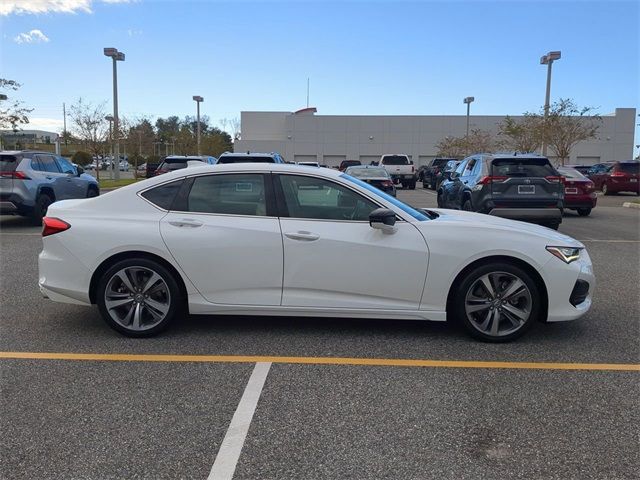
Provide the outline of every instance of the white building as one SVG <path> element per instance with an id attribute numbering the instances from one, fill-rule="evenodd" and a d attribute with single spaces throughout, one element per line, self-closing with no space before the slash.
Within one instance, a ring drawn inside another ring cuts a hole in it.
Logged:
<path id="1" fill-rule="evenodd" d="M 327 166 L 334 166 L 347 159 L 359 160 L 364 164 L 379 160 L 380 156 L 387 153 L 403 153 L 409 155 L 417 166 L 424 164 L 436 156 L 436 143 L 446 136 L 463 136 L 466 131 L 466 116 L 354 116 L 316 115 L 315 107 L 293 112 L 241 112 L 241 140 L 236 142 L 235 151 L 278 152 L 288 161 L 316 161 Z M 601 161 L 628 160 L 632 158 L 636 112 L 635 108 L 617 108 L 614 114 L 603 115 L 597 138 L 578 144 L 571 153 L 570 163 L 593 164 Z M 470 118 L 470 129 L 479 128 L 497 133 L 497 124 L 503 120 L 503 116 L 472 116 Z"/>

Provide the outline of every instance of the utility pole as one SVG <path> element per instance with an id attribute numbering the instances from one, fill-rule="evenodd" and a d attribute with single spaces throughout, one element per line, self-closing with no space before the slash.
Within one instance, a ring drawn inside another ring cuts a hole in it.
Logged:
<path id="1" fill-rule="evenodd" d="M 204 101 L 203 97 L 201 96 L 192 96 L 193 100 L 196 101 L 197 105 L 197 155 L 200 156 L 201 154 L 201 136 L 200 113 L 200 103 Z"/>
<path id="2" fill-rule="evenodd" d="M 63 126 L 64 131 L 64 135 L 65 147 L 67 144 L 67 136 L 66 117 L 66 106 L 64 102 L 63 103 L 63 118 L 64 128 Z"/>
<path id="3" fill-rule="evenodd" d="M 308 76 L 307 81 L 307 92 L 306 103 L 306 107 L 309 108 L 309 99 L 310 83 L 310 79 Z"/>
<path id="4" fill-rule="evenodd" d="M 542 149 L 542 155 L 547 156 L 547 141 L 546 137 L 547 127 L 547 119 L 550 107 L 550 95 L 551 83 L 552 65 L 554 61 L 561 58 L 561 51 L 553 51 L 541 57 L 540 64 L 547 65 L 547 78 L 544 111 L 544 131 Z"/>

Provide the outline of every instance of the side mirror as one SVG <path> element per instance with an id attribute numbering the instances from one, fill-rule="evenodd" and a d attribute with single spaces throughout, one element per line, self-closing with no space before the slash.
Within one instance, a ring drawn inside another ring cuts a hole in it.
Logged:
<path id="1" fill-rule="evenodd" d="M 77 176 L 79 176 L 83 174 L 84 173 L 84 169 L 81 167 L 80 166 L 76 167 L 77 169 Z"/>
<path id="2" fill-rule="evenodd" d="M 392 210 L 384 208 L 378 208 L 370 213 L 369 218 L 370 226 L 375 229 L 379 229 L 386 233 L 394 233 L 396 230 L 395 224 L 396 222 L 396 214 Z"/>

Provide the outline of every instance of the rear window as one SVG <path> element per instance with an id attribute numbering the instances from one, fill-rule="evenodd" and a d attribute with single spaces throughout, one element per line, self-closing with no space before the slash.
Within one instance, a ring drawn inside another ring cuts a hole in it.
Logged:
<path id="1" fill-rule="evenodd" d="M 170 210 L 176 196 L 184 180 L 183 179 L 175 181 L 153 188 L 142 193 L 141 196 L 153 204 L 165 210 Z"/>
<path id="2" fill-rule="evenodd" d="M 442 166 L 448 163 L 449 160 L 447 159 L 434 159 L 432 165 L 435 166 Z"/>
<path id="3" fill-rule="evenodd" d="M 398 155 L 395 155 L 391 156 L 387 156 L 383 157 L 382 163 L 385 165 L 408 165 L 409 163 L 408 159 L 406 156 Z"/>
<path id="4" fill-rule="evenodd" d="M 166 170 L 171 171 L 186 168 L 187 166 L 187 162 L 183 160 L 166 160 L 157 168 L 160 170 Z"/>
<path id="5" fill-rule="evenodd" d="M 242 163 L 275 163 L 273 157 L 267 156 L 237 156 L 220 157 L 217 163 L 221 164 Z"/>
<path id="6" fill-rule="evenodd" d="M 620 171 L 631 174 L 639 174 L 640 172 L 640 162 L 630 162 L 628 163 L 620 163 L 618 166 L 618 171 Z"/>
<path id="7" fill-rule="evenodd" d="M 537 177 L 558 176 L 555 170 L 546 158 L 515 158 L 511 159 L 497 159 L 492 162 L 492 174 L 495 176 L 518 177 Z"/>
<path id="8" fill-rule="evenodd" d="M 0 155 L 0 172 L 12 172 L 16 170 L 17 164 L 17 157 L 9 155 Z"/>
<path id="9" fill-rule="evenodd" d="M 564 176 L 568 178 L 583 179 L 587 178 L 575 168 L 561 167 L 563 168 L 558 168 L 558 172 L 562 174 Z"/>

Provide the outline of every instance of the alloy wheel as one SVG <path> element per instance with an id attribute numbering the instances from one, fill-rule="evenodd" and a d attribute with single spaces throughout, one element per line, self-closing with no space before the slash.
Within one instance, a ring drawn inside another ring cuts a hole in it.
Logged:
<path id="1" fill-rule="evenodd" d="M 171 297 L 169 287 L 161 275 L 149 268 L 140 266 L 129 266 L 118 271 L 108 280 L 104 295 L 104 303 L 109 316 L 116 322 L 127 330 L 140 332 L 151 329 L 164 320 L 171 306 Z"/>
<path id="2" fill-rule="evenodd" d="M 509 335 L 521 329 L 530 318 L 532 310 L 532 295 L 525 282 L 516 275 L 506 272 L 490 272 L 479 277 L 468 289 L 465 299 L 465 313 L 472 326 L 481 333 L 493 337 L 500 337 Z"/>

